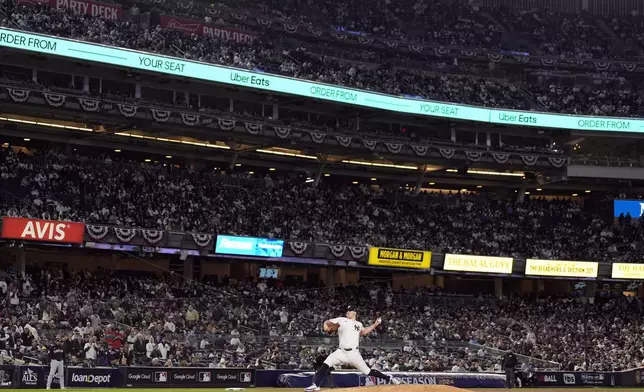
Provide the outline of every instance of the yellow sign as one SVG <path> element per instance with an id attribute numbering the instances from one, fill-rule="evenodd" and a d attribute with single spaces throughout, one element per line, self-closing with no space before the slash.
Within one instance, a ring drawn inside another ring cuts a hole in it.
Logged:
<path id="1" fill-rule="evenodd" d="M 612 263 L 612 273 L 611 277 L 617 279 L 644 279 L 644 264 L 620 263 Z"/>
<path id="2" fill-rule="evenodd" d="M 549 260 L 527 259 L 526 261 L 525 275 L 532 275 L 543 276 L 566 277 L 589 278 L 596 278 L 598 274 L 598 262 L 574 261 Z"/>
<path id="3" fill-rule="evenodd" d="M 384 248 L 370 248 L 369 255 L 369 265 L 405 268 L 427 269 L 430 267 L 431 257 L 431 252 L 427 251 L 407 250 Z"/>
<path id="4" fill-rule="evenodd" d="M 513 258 L 468 255 L 446 254 L 443 269 L 447 271 L 454 271 L 475 272 L 488 273 L 511 274 L 513 265 Z"/>

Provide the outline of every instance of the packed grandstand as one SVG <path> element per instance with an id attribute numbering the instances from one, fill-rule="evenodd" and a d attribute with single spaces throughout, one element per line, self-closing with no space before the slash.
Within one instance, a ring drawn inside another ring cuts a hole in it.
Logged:
<path id="1" fill-rule="evenodd" d="M 277 141 L 305 129 L 319 146 L 275 155 L 314 159 L 328 153 L 314 135 L 334 135 L 341 144 L 351 137 L 367 137 L 386 145 L 391 157 L 406 143 L 416 155 L 432 146 L 445 167 L 459 150 L 470 164 L 448 171 L 443 179 L 464 174 L 485 154 L 492 154 L 498 182 L 489 187 L 454 180 L 441 191 L 424 189 L 423 182 L 388 173 L 392 181 L 373 186 L 382 172 L 364 170 L 367 181 L 337 180 L 335 172 L 320 182 L 321 168 L 302 174 L 300 161 L 286 161 L 278 171 L 254 156 L 243 163 L 199 164 L 190 159 L 180 162 L 165 150 L 146 160 L 132 143 L 93 145 L 78 134 L 71 141 L 16 133 L 15 128 L 3 127 L 0 154 L 0 216 L 79 222 L 89 225 L 269 238 L 350 246 L 430 250 L 436 253 L 632 264 L 644 258 L 644 228 L 637 219 L 606 217 L 604 203 L 616 197 L 638 198 L 638 184 L 596 179 L 552 186 L 547 197 L 531 197 L 528 186 L 510 180 L 540 180 L 529 185 L 540 193 L 566 164 L 639 169 L 639 141 L 630 141 L 627 154 L 601 147 L 580 151 L 581 136 L 566 134 L 564 144 L 552 142 L 562 134 L 484 128 L 474 138 L 456 138 L 455 124 L 441 123 L 432 131 L 417 125 L 383 126 L 383 119 L 365 116 L 358 127 L 351 119 L 287 109 L 264 112 L 264 106 L 191 99 L 192 94 L 159 94 L 133 84 L 102 81 L 99 85 L 34 72 L 14 59 L 0 65 L 0 97 L 9 104 L 1 119 L 15 124 L 89 130 L 76 125 L 85 117 L 99 129 L 94 111 L 109 118 L 112 105 L 119 106 L 120 120 L 104 120 L 108 138 L 126 129 L 141 129 L 169 141 L 168 134 L 149 125 L 171 111 L 217 116 L 221 129 L 245 121 L 247 133 L 256 136 L 251 120 L 275 131 Z M 512 349 L 523 363 L 548 369 L 623 370 L 644 366 L 642 299 L 622 295 L 623 287 L 590 294 L 562 286 L 536 294 L 448 289 L 435 285 L 405 288 L 393 277 L 327 286 L 322 282 L 297 282 L 253 276 L 184 276 L 163 268 L 141 271 L 93 268 L 73 270 L 55 263 L 18 265 L 0 258 L 0 360 L 9 363 L 47 363 L 42 346 L 64 338 L 68 364 L 88 366 L 186 366 L 310 370 L 335 346 L 335 338 L 322 332 L 320 326 L 353 299 L 363 322 L 382 316 L 385 324 L 361 344 L 368 365 L 386 371 L 499 372 L 501 355 Z M 45 34 L 406 97 L 499 108 L 558 113 L 628 117 L 643 115 L 639 84 L 644 28 L 641 17 L 478 5 L 447 1 L 417 1 L 404 5 L 388 1 L 263 2 L 227 1 L 216 3 L 150 1 L 143 4 L 51 1 L 1 0 L 2 28 Z M 57 118 L 76 122 L 45 123 L 43 118 L 9 117 L 10 111 L 30 114 L 39 98 L 53 113 L 74 98 L 83 110 Z M 154 117 L 139 121 L 123 104 L 151 108 Z M 212 146 L 210 137 L 191 133 L 192 140 L 209 138 L 207 143 L 182 140 L 188 146 Z M 375 169 L 410 169 L 393 158 Z M 17 249 L 34 244 L 2 240 L 3 247 Z M 145 265 L 150 254 L 122 251 Z M 264 139 L 253 148 L 240 148 L 240 153 L 272 145 Z M 101 101 L 101 109 L 87 110 L 89 103 Z"/>
<path id="2" fill-rule="evenodd" d="M 375 8 L 366 16 L 362 11 L 368 6 L 358 3 L 349 7 L 340 4 L 328 5 L 261 7 L 271 14 L 284 7 L 274 24 L 270 14 L 263 20 L 261 10 L 247 9 L 240 3 L 218 5 L 214 8 L 195 2 L 152 2 L 146 7 L 152 10 L 142 22 L 138 6 L 117 8 L 123 19 L 78 11 L 60 2 L 50 7 L 48 2 L 5 0 L 3 4 L 6 16 L 2 24 L 7 27 L 164 54 L 202 61 L 392 94 L 495 107 L 610 116 L 641 116 L 641 99 L 637 91 L 638 56 L 641 52 L 638 39 L 639 25 L 626 18 L 605 20 L 585 14 L 567 15 L 538 10 L 488 9 L 466 5 L 459 2 L 416 2 L 412 8 L 385 6 Z M 233 34 L 201 35 L 195 26 L 209 22 L 225 26 L 237 26 L 243 33 L 246 23 L 260 24 L 245 34 L 253 39 L 233 38 Z M 348 35 L 342 35 L 334 42 L 310 40 L 300 23 L 313 29 L 314 35 L 332 29 L 353 34 L 367 40 L 365 45 L 344 45 Z M 298 21 L 293 34 L 276 31 L 274 25 Z M 535 66 L 520 45 L 527 45 L 537 58 L 544 58 Z M 370 46 L 375 36 L 393 44 Z M 579 68 L 585 80 L 593 83 L 575 83 Z M 168 19 L 166 15 L 186 15 L 187 20 Z M 259 27 L 263 33 L 249 33 Z M 411 17 L 413 24 L 401 23 Z M 480 54 L 488 61 L 480 61 Z"/>

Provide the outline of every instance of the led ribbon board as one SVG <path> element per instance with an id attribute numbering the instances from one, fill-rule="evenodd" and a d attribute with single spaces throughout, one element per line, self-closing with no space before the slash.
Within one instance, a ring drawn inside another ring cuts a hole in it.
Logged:
<path id="1" fill-rule="evenodd" d="M 611 277 L 615 279 L 644 280 L 644 264 L 626 263 L 612 263 L 612 272 Z"/>
<path id="2" fill-rule="evenodd" d="M 446 271 L 453 271 L 470 272 L 485 273 L 512 274 L 513 262 L 513 258 L 507 257 L 498 257 L 471 255 L 445 254 L 443 269 Z"/>
<path id="3" fill-rule="evenodd" d="M 246 256 L 269 257 L 282 257 L 284 244 L 284 240 L 249 237 L 242 237 L 223 235 L 218 235 L 216 239 L 215 249 L 215 253 L 222 254 Z"/>
<path id="4" fill-rule="evenodd" d="M 372 247 L 369 251 L 369 257 L 368 264 L 379 266 L 404 268 L 427 269 L 430 267 L 431 259 L 431 252 L 427 251 L 380 248 Z"/>
<path id="5" fill-rule="evenodd" d="M 120 48 L 35 34 L 4 28 L 0 28 L 0 46 L 116 66 L 225 84 L 251 88 L 335 102 L 417 115 L 518 126 L 542 127 L 579 130 L 618 132 L 644 132 L 644 120 L 633 118 L 601 117 L 567 115 L 525 111 L 495 109 L 400 97 L 285 77 L 186 60 Z"/>
<path id="6" fill-rule="evenodd" d="M 526 259 L 525 275 L 547 276 L 558 277 L 596 278 L 598 275 L 599 262 L 574 261 L 552 260 L 530 259 Z"/>

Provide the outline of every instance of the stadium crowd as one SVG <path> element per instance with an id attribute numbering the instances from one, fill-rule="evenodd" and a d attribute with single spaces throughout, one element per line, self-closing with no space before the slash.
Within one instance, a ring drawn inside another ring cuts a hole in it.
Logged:
<path id="1" fill-rule="evenodd" d="M 38 269 L 22 275 L 12 272 L 0 274 L 0 355 L 18 360 L 45 362 L 42 347 L 58 337 L 64 340 L 69 363 L 93 366 L 148 364 L 155 366 L 239 366 L 310 369 L 334 342 L 319 331 L 322 320 L 337 315 L 347 298 L 360 298 L 361 319 L 372 320 L 379 314 L 386 322 L 367 342 L 376 346 L 363 353 L 369 364 L 385 370 L 442 370 L 465 371 L 495 369 L 499 362 L 483 348 L 507 350 L 558 363 L 565 369 L 620 370 L 644 365 L 642 302 L 632 298 L 602 298 L 589 305 L 577 298 L 509 298 L 490 300 L 472 298 L 467 307 L 454 307 L 434 301 L 438 293 L 433 289 L 409 292 L 385 285 L 354 285 L 329 289 L 314 287 L 289 287 L 279 281 L 236 281 L 225 276 L 190 282 L 172 275 L 121 274 L 105 271 L 71 272 L 60 269 Z M 403 191 L 326 183 L 313 187 L 298 176 L 243 178 L 233 174 L 119 161 L 114 157 L 69 156 L 56 152 L 26 154 L 3 148 L 0 152 L 1 215 L 80 221 L 88 223 L 281 238 L 292 240 L 423 249 L 454 253 L 570 260 L 605 260 L 629 262 L 643 258 L 644 227 L 623 219 L 614 227 L 572 201 L 531 198 L 521 203 L 485 195 L 453 194 L 407 194 Z M 605 90 L 558 86 L 536 87 L 508 81 L 395 69 L 388 65 L 350 64 L 319 55 L 304 44 L 291 46 L 268 32 L 249 45 L 140 25 L 132 21 L 113 21 L 40 6 L 31 7 L 4 0 L 3 5 L 10 13 L 3 26 L 244 68 L 275 72 L 301 78 L 389 93 L 496 107 L 532 109 L 524 88 L 534 95 L 536 107 L 558 112 L 629 116 L 641 114 L 641 97 L 636 88 Z M 499 10 L 494 19 L 476 6 L 450 7 L 442 0 L 431 4 L 418 0 L 411 9 L 386 1 L 345 3 L 332 0 L 325 3 L 226 1 L 229 7 L 257 10 L 288 21 L 329 26 L 420 43 L 491 49 L 504 48 L 500 38 L 506 31 L 527 32 L 542 54 L 597 60 L 619 55 L 593 19 L 585 15 L 567 17 L 539 11 Z M 194 6 L 180 7 L 184 16 L 200 15 Z M 399 341 L 398 347 L 384 347 L 385 338 Z M 633 22 L 630 31 L 643 31 Z"/>
<path id="2" fill-rule="evenodd" d="M 629 261 L 641 259 L 644 227 L 627 222 L 615 228 L 570 200 L 547 201 L 535 197 L 522 203 L 480 195 L 423 193 L 417 196 L 406 194 L 404 190 L 384 188 L 375 190 L 365 186 L 341 186 L 324 180 L 315 188 L 298 175 L 286 175 L 280 178 L 260 177 L 252 181 L 229 182 L 230 174 L 194 171 L 150 163 L 120 162 L 108 156 L 98 157 L 69 156 L 55 152 L 30 155 L 3 148 L 0 158 L 0 177 L 3 189 L 10 193 L 0 211 L 3 215 L 32 217 L 134 227 L 253 236 L 354 245 L 388 246 L 412 249 L 430 249 L 440 252 L 568 260 Z"/>
<path id="3" fill-rule="evenodd" d="M 603 298 L 588 306 L 577 298 L 505 299 L 473 298 L 464 303 L 436 302 L 431 299 L 449 295 L 432 288 L 407 291 L 377 282 L 339 287 L 289 286 L 282 281 L 249 279 L 242 283 L 228 277 L 205 277 L 202 282 L 188 281 L 176 275 L 97 270 L 72 272 L 61 269 L 32 268 L 23 275 L 11 273 L 0 276 L 0 336 L 0 354 L 21 361 L 32 362 L 44 360 L 42 346 L 56 339 L 64 340 L 69 363 L 88 366 L 124 365 L 238 367 L 310 369 L 336 344 L 332 335 L 322 336 L 321 324 L 325 319 L 337 317 L 349 297 L 359 309 L 359 318 L 367 323 L 378 315 L 385 320 L 383 325 L 363 343 L 363 354 L 370 365 L 384 370 L 499 371 L 498 349 L 534 356 L 523 361 L 567 369 L 619 370 L 643 365 L 644 355 L 641 347 L 642 302 L 636 299 Z"/>
<path id="4" fill-rule="evenodd" d="M 161 28 L 148 28 L 133 21 L 116 21 L 76 14 L 66 9 L 53 10 L 46 6 L 29 6 L 22 4 L 9 5 L 10 18 L 2 24 L 25 30 L 182 57 L 190 59 L 285 75 L 327 83 L 376 91 L 391 94 L 494 107 L 574 113 L 629 116 L 641 115 L 641 100 L 637 85 L 627 85 L 615 91 L 591 87 L 555 88 L 527 84 L 517 78 L 493 79 L 472 75 L 464 76 L 445 72 L 453 68 L 446 67 L 444 59 L 422 59 L 424 70 L 397 67 L 384 60 L 377 63 L 359 62 L 369 58 L 370 50 L 353 50 L 348 53 L 358 53 L 358 60 L 349 62 L 319 54 L 320 50 L 315 43 L 285 40 L 271 30 L 265 30 L 260 38 L 250 43 L 241 43 Z M 563 18 L 561 32 L 565 38 L 579 35 L 587 45 L 565 39 L 551 40 L 548 25 L 542 24 L 538 34 L 549 51 L 571 52 L 587 57 L 594 53 L 605 53 L 606 39 L 599 39 L 599 29 L 582 16 L 576 19 Z M 431 42 L 441 37 L 461 44 L 472 43 L 472 39 L 494 42 L 499 40 L 475 32 L 487 25 L 472 15 L 481 14 L 468 9 L 456 14 L 445 8 L 443 20 L 459 21 L 455 24 L 444 25 L 424 39 Z M 427 17 L 438 18 L 441 13 L 434 12 L 436 7 L 419 2 L 419 10 L 414 11 L 420 24 L 426 26 Z M 528 13 L 520 17 L 534 24 L 544 21 L 536 14 Z M 511 21 L 518 16 L 507 11 L 498 14 Z M 461 73 L 476 69 L 463 64 L 456 68 Z M 571 94 L 579 98 L 574 104 L 569 103 Z M 403 15 L 410 10 L 399 10 Z M 5 0 L 8 5 L 14 0 Z"/>

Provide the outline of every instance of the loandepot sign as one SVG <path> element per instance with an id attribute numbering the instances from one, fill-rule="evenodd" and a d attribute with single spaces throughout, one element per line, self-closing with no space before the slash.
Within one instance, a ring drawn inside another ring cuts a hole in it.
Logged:
<path id="1" fill-rule="evenodd" d="M 225 84 L 229 84 L 318 99 L 404 113 L 508 125 L 557 128 L 579 130 L 626 132 L 644 132 L 644 120 L 631 118 L 590 117 L 486 108 L 405 98 L 284 77 L 174 58 L 130 50 L 23 32 L 0 27 L 0 46 L 112 65 L 117 66 L 184 77 Z"/>

